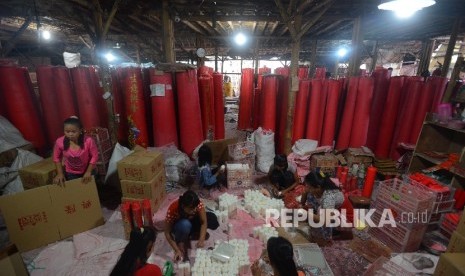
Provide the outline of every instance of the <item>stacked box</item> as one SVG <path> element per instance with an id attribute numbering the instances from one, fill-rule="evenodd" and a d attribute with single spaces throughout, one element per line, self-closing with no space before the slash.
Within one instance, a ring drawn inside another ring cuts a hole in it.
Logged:
<path id="1" fill-rule="evenodd" d="M 57 173 L 56 170 L 56 166 L 52 159 L 53 158 L 48 158 L 22 168 L 18 172 L 25 190 L 34 188 L 50 184 L 53 184 L 53 180 Z"/>
<path id="2" fill-rule="evenodd" d="M 339 162 L 337 158 L 334 154 L 328 153 L 324 154 L 315 154 L 311 156 L 310 169 L 313 170 L 317 168 L 318 168 L 323 172 L 327 174 L 334 175 Z"/>
<path id="3" fill-rule="evenodd" d="M 347 162 L 347 166 L 350 168 L 354 164 L 362 164 L 366 167 L 372 165 L 374 157 L 374 155 L 370 149 L 366 147 L 362 147 L 360 148 L 348 148 L 344 155 L 345 158 Z"/>
<path id="4" fill-rule="evenodd" d="M 465 275 L 465 262 L 463 261 L 465 258 L 465 253 L 442 253 L 433 275 L 436 276 Z"/>
<path id="5" fill-rule="evenodd" d="M 228 188 L 235 188 L 250 187 L 252 183 L 252 178 L 253 170 L 248 163 L 239 161 L 232 161 L 230 162 L 226 162 L 226 168 Z"/>
<path id="6" fill-rule="evenodd" d="M 106 175 L 109 160 L 110 160 L 114 146 L 110 138 L 109 131 L 105 128 L 96 127 L 86 131 L 86 134 L 93 138 L 97 146 L 99 154 L 99 158 L 96 165 L 97 173 L 99 175 Z"/>
<path id="7" fill-rule="evenodd" d="M 121 184 L 121 188 L 123 196 L 122 201 L 142 201 L 145 199 L 150 199 L 152 210 L 152 214 L 157 211 L 166 195 L 165 184 L 166 186 L 166 177 L 162 152 L 141 150 L 135 152 L 119 161 L 117 165 L 118 174 Z"/>

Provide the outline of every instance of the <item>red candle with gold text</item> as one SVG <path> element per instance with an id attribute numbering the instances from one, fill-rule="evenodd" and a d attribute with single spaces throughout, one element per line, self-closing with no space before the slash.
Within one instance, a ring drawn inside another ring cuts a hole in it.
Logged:
<path id="1" fill-rule="evenodd" d="M 131 207 L 132 207 L 132 211 L 134 227 L 139 227 L 139 228 L 143 226 L 142 212 L 141 207 L 139 202 L 132 202 Z"/>
<path id="2" fill-rule="evenodd" d="M 131 208 L 130 203 L 126 202 L 123 202 L 121 205 L 120 209 L 123 223 L 124 231 L 126 239 L 129 239 L 131 230 L 132 230 L 131 212 Z"/>
<path id="3" fill-rule="evenodd" d="M 376 177 L 377 170 L 375 167 L 371 166 L 367 168 L 367 170 L 364 184 L 362 192 L 362 196 L 369 198 L 371 198 L 372 193 L 375 179 Z"/>
<path id="4" fill-rule="evenodd" d="M 142 210 L 144 222 L 144 226 L 152 226 L 152 213 L 150 201 L 149 199 L 144 199 L 142 205 Z"/>

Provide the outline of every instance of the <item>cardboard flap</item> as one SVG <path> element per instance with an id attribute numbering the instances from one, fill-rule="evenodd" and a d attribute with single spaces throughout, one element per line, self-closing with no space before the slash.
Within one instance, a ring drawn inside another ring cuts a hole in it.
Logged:
<path id="1" fill-rule="evenodd" d="M 65 187 L 54 185 L 50 186 L 50 195 L 55 214 L 59 222 L 58 226 L 61 238 L 65 238 L 77 233 L 83 232 L 101 225 L 104 223 L 96 186 L 94 179 L 90 182 L 86 184 L 82 183 L 82 179 L 76 179 L 74 180 L 65 182 Z"/>
<path id="2" fill-rule="evenodd" d="M 0 197 L 0 208 L 5 219 L 11 241 L 15 243 L 20 251 L 23 252 L 45 245 L 60 239 L 58 228 L 56 213 L 53 209 L 49 192 L 49 186 L 44 186 L 12 195 Z"/>

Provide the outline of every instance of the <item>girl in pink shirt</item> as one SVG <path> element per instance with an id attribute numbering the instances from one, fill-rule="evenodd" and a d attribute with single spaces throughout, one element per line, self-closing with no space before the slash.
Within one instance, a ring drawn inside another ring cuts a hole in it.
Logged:
<path id="1" fill-rule="evenodd" d="M 57 171 L 57 175 L 54 180 L 54 183 L 61 185 L 66 181 L 82 177 L 83 183 L 88 183 L 91 179 L 91 175 L 96 163 L 98 160 L 98 150 L 94 141 L 91 137 L 85 136 L 82 132 L 82 125 L 79 119 L 73 116 L 64 121 L 64 133 L 65 135 L 57 139 L 54 148 L 53 159 L 56 165 Z"/>

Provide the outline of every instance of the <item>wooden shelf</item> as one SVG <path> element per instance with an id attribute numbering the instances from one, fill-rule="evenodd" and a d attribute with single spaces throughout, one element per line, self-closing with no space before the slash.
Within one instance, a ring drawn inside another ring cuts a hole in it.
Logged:
<path id="1" fill-rule="evenodd" d="M 458 129 L 449 127 L 445 124 L 442 124 L 438 122 L 427 121 L 424 123 L 428 124 L 444 128 L 445 129 L 446 129 L 457 132 L 465 134 L 465 129 Z"/>
<path id="2" fill-rule="evenodd" d="M 437 165 L 445 161 L 446 160 L 444 160 L 433 158 L 423 153 L 418 153 L 418 152 L 414 154 L 414 155 L 419 157 L 436 165 Z"/>

